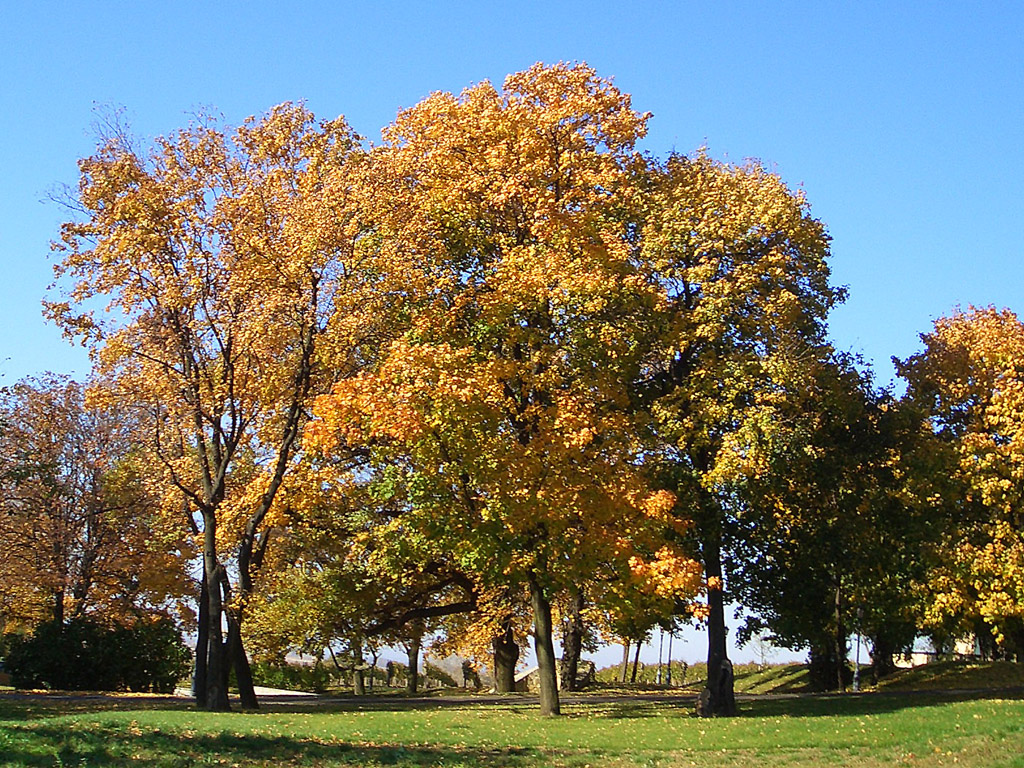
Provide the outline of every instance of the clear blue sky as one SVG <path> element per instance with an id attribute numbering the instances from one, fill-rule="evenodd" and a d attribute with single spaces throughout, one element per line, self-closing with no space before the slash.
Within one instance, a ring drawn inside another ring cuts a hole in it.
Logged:
<path id="1" fill-rule="evenodd" d="M 170 133 L 199 108 L 215 107 L 233 123 L 282 101 L 303 99 L 320 116 L 344 114 L 359 132 L 373 140 L 401 106 L 410 106 L 433 90 L 457 90 L 486 78 L 496 81 L 537 61 L 585 60 L 633 95 L 635 107 L 654 113 L 645 149 L 657 155 L 708 145 L 715 156 L 738 160 L 755 156 L 772 165 L 792 186 L 801 185 L 832 235 L 834 280 L 850 287 L 850 300 L 832 318 L 833 339 L 874 363 L 883 382 L 891 376 L 889 357 L 910 355 L 932 320 L 960 304 L 994 304 L 1021 310 L 1024 203 L 1024 4 L 1017 2 L 558 2 L 153 2 L 59 2 L 6 0 L 0 4 L 0 256 L 1 384 L 47 369 L 85 374 L 85 358 L 42 322 L 38 304 L 50 279 L 49 244 L 66 212 L 42 201 L 55 186 L 76 183 L 76 159 L 91 152 L 94 104 L 123 105 L 136 132 L 144 137 Z"/>
<path id="2" fill-rule="evenodd" d="M 850 299 L 831 319 L 833 338 L 840 347 L 863 353 L 886 382 L 892 374 L 890 355 L 905 357 L 919 348 L 918 335 L 955 306 L 993 304 L 1024 311 L 1024 3 L 1008 2 L 689 2 L 442 2 L 237 2 L 1 0 L 0 16 L 0 386 L 45 369 L 84 376 L 88 369 L 83 351 L 70 347 L 41 319 L 40 302 L 52 274 L 47 248 L 66 212 L 43 201 L 52 188 L 77 182 L 76 159 L 91 153 L 94 104 L 123 105 L 135 132 L 146 138 L 174 131 L 197 109 L 215 107 L 233 124 L 284 100 L 303 100 L 322 118 L 344 114 L 359 132 L 373 140 L 398 111 L 435 90 L 457 90 L 486 78 L 495 82 L 538 61 L 587 61 L 633 96 L 635 108 L 654 113 L 645 149 L 658 156 L 708 145 L 713 156 L 735 160 L 758 156 L 793 186 L 801 186 L 833 237 L 833 277 L 850 288 Z"/>

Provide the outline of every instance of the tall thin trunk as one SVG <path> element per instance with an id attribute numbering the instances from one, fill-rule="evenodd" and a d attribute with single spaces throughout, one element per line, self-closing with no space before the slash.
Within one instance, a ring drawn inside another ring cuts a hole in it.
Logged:
<path id="1" fill-rule="evenodd" d="M 732 666 L 727 654 L 723 588 L 723 573 L 720 534 L 716 532 L 705 532 L 702 543 L 702 553 L 708 586 L 708 614 L 707 703 L 704 714 L 718 716 L 734 716 L 736 712 Z"/>
<path id="2" fill-rule="evenodd" d="M 63 627 L 65 619 L 64 601 L 65 593 L 63 588 L 58 588 L 54 590 L 52 597 L 53 603 L 53 622 L 59 627 Z"/>
<path id="3" fill-rule="evenodd" d="M 371 691 L 374 689 L 374 678 L 380 653 L 378 648 L 375 646 L 371 656 L 371 663 L 368 678 L 368 686 Z"/>
<path id="4" fill-rule="evenodd" d="M 639 658 L 643 643 L 643 640 L 637 640 L 635 648 L 634 658 L 632 666 L 632 670 L 630 680 L 630 684 L 636 684 L 638 671 Z"/>
<path id="5" fill-rule="evenodd" d="M 659 636 L 658 658 L 658 662 L 656 680 L 657 685 L 661 686 L 663 683 L 663 668 L 662 661 L 664 641 L 664 632 L 662 629 Z"/>
<path id="6" fill-rule="evenodd" d="M 626 682 L 628 674 L 629 662 L 630 640 L 626 637 L 623 641 L 623 656 L 621 666 L 621 670 L 619 682 L 623 684 Z"/>
<path id="7" fill-rule="evenodd" d="M 834 648 L 836 661 L 837 689 L 840 693 L 845 693 L 846 687 L 844 676 L 846 655 L 845 630 L 842 620 L 842 601 L 841 584 L 837 583 L 835 589 L 835 602 L 834 606 L 835 616 L 835 625 Z"/>
<path id="8" fill-rule="evenodd" d="M 667 686 L 671 687 L 672 683 L 672 646 L 674 634 L 674 631 L 669 633 L 667 668 L 665 681 Z"/>
<path id="9" fill-rule="evenodd" d="M 531 573 L 529 578 L 531 601 L 534 618 L 534 629 L 535 651 L 537 657 L 540 698 L 540 714 L 544 716 L 555 716 L 560 714 L 560 707 L 554 650 L 550 603 L 535 575 Z"/>
<path id="10" fill-rule="evenodd" d="M 494 666 L 494 684 L 496 693 L 510 693 L 514 691 L 515 685 L 515 670 L 520 654 L 520 650 L 515 638 L 511 616 L 505 622 L 500 634 L 492 640 L 492 646 Z"/>
<path id="11" fill-rule="evenodd" d="M 198 624 L 197 639 L 195 651 L 193 685 L 193 694 L 197 707 L 204 708 L 206 703 L 207 687 L 207 672 L 209 649 L 209 608 L 206 573 L 204 568 L 200 585 L 198 608 Z"/>
<path id="12" fill-rule="evenodd" d="M 415 623 L 411 625 L 412 633 L 407 646 L 407 653 L 408 671 L 406 683 L 407 694 L 417 694 L 419 687 L 419 661 L 422 638 L 425 633 L 425 628 L 422 623 Z"/>
<path id="13" fill-rule="evenodd" d="M 565 691 L 575 691 L 577 687 L 577 681 L 579 662 L 582 650 L 584 627 L 582 613 L 584 606 L 584 598 L 582 590 L 577 589 L 572 594 L 564 627 L 562 647 L 563 653 L 560 673 L 561 679 L 561 689 Z"/>

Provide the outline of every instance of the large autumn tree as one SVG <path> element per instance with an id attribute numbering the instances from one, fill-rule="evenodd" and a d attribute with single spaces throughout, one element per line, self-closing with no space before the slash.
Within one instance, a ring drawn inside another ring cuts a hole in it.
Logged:
<path id="1" fill-rule="evenodd" d="M 696 565 L 665 541 L 662 533 L 673 524 L 670 493 L 654 493 L 642 471 L 627 386 L 638 377 L 644 316 L 659 300 L 658 290 L 636 270 L 633 216 L 643 162 L 634 145 L 645 133 L 646 116 L 632 110 L 629 97 L 585 65 L 536 66 L 508 77 L 500 90 L 486 81 L 457 95 L 437 93 L 399 115 L 372 156 L 374 205 L 366 214 L 375 235 L 365 241 L 393 285 L 406 325 L 372 371 L 343 383 L 318 403 L 320 444 L 373 444 L 379 464 L 400 475 L 406 512 L 382 526 L 382 536 L 444 549 L 484 589 L 529 589 L 544 714 L 559 713 L 552 636 L 551 602 L 554 597 L 605 570 L 636 573 L 684 596 L 695 589 Z"/>
<path id="2" fill-rule="evenodd" d="M 736 495 L 743 478 L 767 470 L 765 459 L 778 433 L 780 407 L 803 386 L 808 361 L 816 360 L 824 340 L 826 312 L 844 295 L 829 284 L 828 237 L 821 223 L 811 216 L 803 193 L 791 191 L 779 177 L 754 160 L 738 166 L 717 162 L 701 151 L 692 157 L 676 156 L 650 170 L 640 253 L 642 268 L 663 297 L 649 321 L 656 334 L 635 389 L 638 405 L 651 415 L 655 440 L 650 456 L 659 458 L 658 479 L 678 497 L 677 510 L 695 521 L 692 539 L 704 568 L 708 606 L 708 713 L 732 714 L 734 705 L 726 648 L 725 601 L 729 578 L 724 568 L 727 526 L 743 507 Z"/>
<path id="3" fill-rule="evenodd" d="M 347 208 L 346 168 L 359 151 L 354 136 L 342 119 L 318 122 L 304 107 L 284 104 L 232 131 L 206 118 L 143 151 L 121 130 L 101 142 L 95 154 L 81 161 L 75 219 L 65 224 L 55 248 L 57 277 L 66 294 L 48 304 L 50 316 L 89 347 L 99 373 L 111 382 L 110 403 L 139 409 L 147 424 L 139 436 L 168 513 L 191 522 L 202 543 L 204 584 L 197 664 L 197 698 L 210 709 L 226 709 L 228 652 L 236 667 L 244 704 L 255 705 L 239 631 L 247 598 L 272 529 L 275 498 L 296 458 L 310 397 L 329 379 L 346 374 L 353 364 L 350 341 L 369 332 L 363 314 L 373 302 L 361 300 L 351 246 L 355 234 Z M 321 366 L 320 343 L 331 326 L 331 369 Z M 222 614 L 227 607 L 228 645 L 222 639 Z M 228 559 L 233 560 L 237 580 L 229 579 Z"/>
<path id="4" fill-rule="evenodd" d="M 937 438 L 950 449 L 949 473 L 956 485 L 956 494 L 947 496 L 949 526 L 941 549 L 941 562 L 924 585 L 929 604 L 924 625 L 937 636 L 954 637 L 971 632 L 992 636 L 998 648 L 1019 658 L 1024 654 L 1024 325 L 1013 311 L 988 307 L 959 311 L 935 321 L 932 331 L 921 335 L 925 350 L 898 364 L 898 371 L 908 382 L 907 398 L 926 411 Z"/>
<path id="5" fill-rule="evenodd" d="M 29 628 L 44 620 L 60 626 L 87 615 L 104 623 L 130 623 L 143 612 L 164 611 L 186 593 L 186 579 L 177 562 L 190 548 L 180 529 L 162 523 L 143 477 L 140 458 L 132 443 L 134 424 L 129 412 L 87 404 L 82 385 L 65 378 L 48 375 L 0 389 L 0 538 L 3 542 L 3 555 L 0 559 L 0 626 Z"/>

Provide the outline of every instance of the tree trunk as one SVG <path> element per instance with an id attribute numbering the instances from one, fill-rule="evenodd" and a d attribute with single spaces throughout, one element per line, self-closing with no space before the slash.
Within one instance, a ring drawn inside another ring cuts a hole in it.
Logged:
<path id="1" fill-rule="evenodd" d="M 353 693 L 357 696 L 362 696 L 366 694 L 363 665 L 364 666 L 362 639 L 358 639 L 353 642 L 352 649 L 353 671 Z"/>
<path id="2" fill-rule="evenodd" d="M 379 650 L 375 645 L 371 655 L 371 663 L 369 671 L 368 688 L 372 691 L 375 685 L 374 680 L 375 672 L 377 668 L 377 664 L 380 654 Z"/>
<path id="3" fill-rule="evenodd" d="M 207 592 L 208 603 L 207 624 L 209 633 L 205 709 L 212 711 L 226 711 L 230 708 L 226 682 L 228 669 L 222 630 L 222 609 L 221 590 L 216 586 L 220 584 L 221 567 L 216 554 L 216 519 L 214 514 L 204 512 L 204 568 L 208 587 Z"/>
<path id="4" fill-rule="evenodd" d="M 248 658 L 243 646 L 238 619 L 229 611 L 227 615 L 228 619 L 228 652 L 231 665 L 235 672 L 241 707 L 247 709 L 259 709 L 259 704 L 255 692 L 251 669 Z"/>
<path id="5" fill-rule="evenodd" d="M 628 675 L 629 663 L 630 640 L 627 638 L 623 640 L 623 655 L 621 667 L 621 672 L 619 682 L 625 684 Z"/>
<path id="6" fill-rule="evenodd" d="M 666 672 L 665 683 L 668 687 L 672 687 L 672 648 L 674 633 L 674 629 L 669 635 L 667 658 L 667 668 Z"/>
<path id="7" fill-rule="evenodd" d="M 560 708 L 553 640 L 553 636 L 550 603 L 535 575 L 531 573 L 529 579 L 531 601 L 534 617 L 534 629 L 535 651 L 538 663 L 538 673 L 540 696 L 540 715 L 545 716 L 555 716 L 560 714 Z"/>
<path id="8" fill-rule="evenodd" d="M 200 586 L 198 609 L 198 622 L 197 641 L 195 651 L 193 684 L 192 691 L 198 708 L 205 708 L 207 691 L 207 670 L 209 650 L 209 601 L 207 593 L 207 582 L 204 568 Z"/>
<path id="9" fill-rule="evenodd" d="M 632 665 L 632 670 L 630 678 L 630 683 L 635 685 L 637 681 L 639 658 L 643 644 L 643 640 L 637 640 L 635 647 L 633 664 Z"/>
<path id="10" fill-rule="evenodd" d="M 576 590 L 571 598 L 563 634 L 562 650 L 561 685 L 563 691 L 573 691 L 577 690 L 578 667 L 581 654 L 584 629 L 582 614 L 584 606 L 584 598 L 582 590 Z"/>
<path id="11" fill-rule="evenodd" d="M 724 614 L 723 575 L 720 535 L 716 532 L 702 537 L 702 553 L 708 586 L 708 631 L 707 686 L 703 695 L 707 700 L 702 716 L 734 716 L 736 712 L 732 665 L 727 656 L 726 631 Z"/>
<path id="12" fill-rule="evenodd" d="M 877 684 L 879 680 L 891 674 L 897 669 L 893 659 L 895 651 L 894 645 L 887 640 L 880 632 L 871 641 L 872 682 Z"/>
<path id="13" fill-rule="evenodd" d="M 494 664 L 494 684 L 496 693 L 510 693 L 515 691 L 515 671 L 520 653 L 519 647 L 516 642 L 511 617 L 505 623 L 501 633 L 492 640 L 492 645 Z"/>
<path id="14" fill-rule="evenodd" d="M 419 663 L 420 647 L 423 633 L 422 629 L 416 628 L 408 643 L 407 650 L 408 671 L 407 676 L 406 687 L 408 694 L 415 694 L 418 692 L 419 680 Z"/>
<path id="15" fill-rule="evenodd" d="M 54 590 L 52 597 L 53 601 L 53 621 L 57 626 L 63 628 L 65 619 L 64 602 L 65 593 L 63 588 L 59 588 Z"/>
<path id="16" fill-rule="evenodd" d="M 846 657 L 846 642 L 845 631 L 842 619 L 842 600 L 841 585 L 837 584 L 835 588 L 834 616 L 835 620 L 834 650 L 837 663 L 836 668 L 837 691 L 845 693 L 846 687 L 844 676 Z"/>

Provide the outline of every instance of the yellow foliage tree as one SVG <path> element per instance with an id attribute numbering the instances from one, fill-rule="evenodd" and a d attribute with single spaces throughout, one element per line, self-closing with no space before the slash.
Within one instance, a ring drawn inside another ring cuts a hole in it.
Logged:
<path id="1" fill-rule="evenodd" d="M 334 444 L 373 444 L 381 460 L 408 471 L 408 511 L 385 526 L 384 536 L 420 539 L 449 553 L 486 589 L 526 583 L 530 590 L 544 714 L 558 713 L 550 601 L 555 594 L 606 567 L 645 572 L 647 579 L 665 577 L 682 597 L 696 591 L 698 567 L 664 540 L 664 530 L 677 525 L 670 494 L 654 493 L 640 468 L 641 447 L 629 402 L 629 385 L 638 374 L 642 317 L 660 298 L 636 267 L 632 212 L 639 206 L 638 172 L 646 165 L 633 146 L 644 135 L 647 116 L 633 111 L 628 97 L 585 65 L 533 66 L 507 78 L 501 90 L 485 82 L 456 95 L 437 93 L 399 115 L 372 156 L 372 206 L 364 214 L 373 227 L 372 254 L 405 319 L 404 333 L 390 344 L 373 370 L 343 382 L 318 402 L 313 434 L 326 451 Z"/>
<path id="2" fill-rule="evenodd" d="M 197 696 L 209 709 L 227 708 L 226 657 L 221 635 L 222 610 L 227 597 L 230 648 L 246 706 L 255 706 L 240 634 L 241 615 L 274 521 L 275 498 L 296 458 L 310 397 L 353 364 L 350 344 L 367 333 L 356 269 L 351 258 L 356 229 L 348 210 L 348 169 L 359 153 L 355 137 L 342 119 L 319 122 L 302 106 L 283 104 L 261 117 L 248 119 L 232 133 L 206 118 L 142 152 L 119 130 L 80 163 L 81 178 L 75 203 L 80 215 L 63 226 L 55 270 L 66 297 L 48 303 L 49 315 L 89 347 L 98 370 L 112 384 L 106 395 L 114 405 L 139 408 L 149 420 L 141 439 L 168 514 L 182 516 L 182 505 L 196 513 L 195 527 L 202 540 L 206 592 L 197 658 Z M 232 589 L 223 563 L 228 554 L 238 559 L 239 580 Z M 320 344 L 331 326 L 331 370 L 322 368 Z"/>
<path id="3" fill-rule="evenodd" d="M 961 488 L 961 496 L 953 501 L 954 522 L 946 542 L 942 566 L 933 573 L 926 588 L 931 600 L 927 620 L 932 627 L 951 627 L 961 633 L 980 621 L 990 627 L 998 644 L 1019 656 L 1024 653 L 1024 325 L 1012 311 L 989 308 L 971 308 L 937 320 L 931 333 L 922 334 L 925 350 L 898 365 L 899 373 L 909 381 L 908 396 L 928 411 L 937 437 L 952 446 L 955 455 L 952 473 Z"/>
<path id="4" fill-rule="evenodd" d="M 0 390 L 0 538 L 3 542 L 3 555 L 0 559 L 0 628 L 31 627 L 46 619 L 59 624 L 87 615 L 105 623 L 130 624 L 141 611 L 161 611 L 188 592 L 185 574 L 176 566 L 180 557 L 189 555 L 189 543 L 180 528 L 169 527 L 159 516 L 142 476 L 140 459 L 133 447 L 134 426 L 130 414 L 86 405 L 82 386 L 65 378 L 47 375 Z"/>

